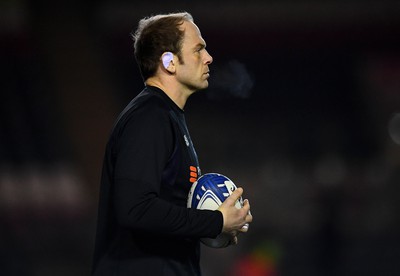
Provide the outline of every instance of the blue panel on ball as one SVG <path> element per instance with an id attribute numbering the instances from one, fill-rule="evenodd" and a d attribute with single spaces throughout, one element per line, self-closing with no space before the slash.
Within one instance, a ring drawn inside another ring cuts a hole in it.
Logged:
<path id="1" fill-rule="evenodd" d="M 206 197 L 210 197 L 214 198 L 215 195 L 218 198 L 220 202 L 224 202 L 229 195 L 229 191 L 225 185 L 225 181 L 230 181 L 228 178 L 220 174 L 212 173 L 207 174 L 203 175 L 198 179 L 197 184 L 195 188 L 194 193 L 192 200 L 192 206 L 198 206 L 200 200 L 205 194 L 207 191 Z"/>

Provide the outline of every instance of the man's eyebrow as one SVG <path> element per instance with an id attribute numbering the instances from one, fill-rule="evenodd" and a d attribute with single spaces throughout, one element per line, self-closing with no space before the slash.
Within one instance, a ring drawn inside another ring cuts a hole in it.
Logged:
<path id="1" fill-rule="evenodd" d="M 202 49 L 206 48 L 206 44 L 204 43 L 198 43 L 195 47 L 195 48 Z"/>

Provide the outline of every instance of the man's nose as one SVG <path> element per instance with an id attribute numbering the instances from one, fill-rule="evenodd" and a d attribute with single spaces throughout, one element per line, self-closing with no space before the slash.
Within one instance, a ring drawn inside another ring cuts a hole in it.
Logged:
<path id="1" fill-rule="evenodd" d="M 206 59 L 206 64 L 211 64 L 213 61 L 213 59 L 211 55 L 206 51 L 206 56 L 207 54 Z"/>

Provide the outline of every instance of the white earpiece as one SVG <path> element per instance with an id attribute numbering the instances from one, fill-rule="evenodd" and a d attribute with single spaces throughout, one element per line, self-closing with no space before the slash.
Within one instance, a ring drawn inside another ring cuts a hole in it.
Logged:
<path id="1" fill-rule="evenodd" d="M 164 68 L 166 69 L 168 68 L 170 63 L 173 59 L 173 54 L 170 52 L 165 52 L 162 56 L 162 60 Z"/>

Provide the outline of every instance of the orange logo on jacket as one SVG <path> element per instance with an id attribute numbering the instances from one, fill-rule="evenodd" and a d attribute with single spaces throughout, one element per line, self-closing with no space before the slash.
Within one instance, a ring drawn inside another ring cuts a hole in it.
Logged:
<path id="1" fill-rule="evenodd" d="M 196 167 L 195 166 L 191 166 L 189 167 L 190 171 L 190 176 L 189 181 L 192 183 L 196 182 L 198 177 L 198 172 Z"/>

